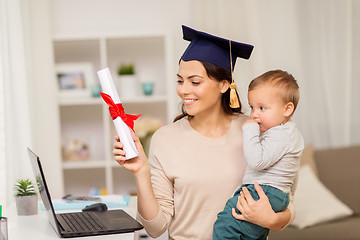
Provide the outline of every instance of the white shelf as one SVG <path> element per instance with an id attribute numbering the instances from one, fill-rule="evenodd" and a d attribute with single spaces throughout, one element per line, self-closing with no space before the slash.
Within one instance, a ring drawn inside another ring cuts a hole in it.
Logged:
<path id="1" fill-rule="evenodd" d="M 115 40 L 119 39 L 123 40 L 130 39 L 137 39 L 158 38 L 164 38 L 164 33 L 160 32 L 156 33 L 152 32 L 147 34 L 142 33 L 132 34 L 123 33 L 119 34 L 120 33 L 96 34 L 82 34 L 76 35 L 70 34 L 72 35 L 67 35 L 61 34 L 63 35 L 57 35 L 53 36 L 53 41 L 59 41 L 63 42 L 78 41 L 99 40 L 115 39 Z"/>
<path id="2" fill-rule="evenodd" d="M 82 36 L 58 36 L 53 39 L 54 45 L 54 64 L 62 63 L 66 64 L 84 62 L 91 64 L 93 68 L 93 78 L 97 79 L 96 70 L 108 67 L 112 73 L 116 86 L 118 83 L 116 73 L 117 67 L 122 63 L 134 63 L 136 73 L 138 77 L 138 83 L 150 81 L 154 82 L 154 90 L 151 96 L 140 95 L 130 98 L 120 97 L 125 109 L 128 114 L 140 114 L 158 118 L 164 123 L 169 122 L 168 106 L 169 102 L 168 85 L 167 80 L 169 76 L 168 72 L 169 44 L 169 39 L 163 34 L 137 35 L 114 35 Z M 91 97 L 91 92 L 80 95 L 73 95 L 60 92 L 58 98 L 58 107 L 60 115 L 61 142 L 66 143 L 67 148 L 73 139 L 87 144 L 92 159 L 79 161 L 63 161 L 61 170 L 64 177 L 64 193 L 71 194 L 86 193 L 90 187 L 95 185 L 100 188 L 106 188 L 109 194 L 126 194 L 133 193 L 136 189 L 135 181 L 132 174 L 116 163 L 112 154 L 112 148 L 113 138 L 116 133 L 107 106 L 101 97 Z"/>
<path id="3" fill-rule="evenodd" d="M 64 161 L 62 167 L 63 165 L 63 169 L 78 169 L 95 168 L 102 168 L 106 167 L 106 162 L 103 160 L 79 160 L 77 161 Z"/>
<path id="4" fill-rule="evenodd" d="M 108 166 L 112 168 L 122 168 L 122 166 L 118 164 L 115 160 L 110 161 L 98 160 L 81 160 L 77 161 L 64 161 L 62 165 L 63 167 L 63 169 L 81 169 L 100 168 L 104 168 Z"/>
<path id="5" fill-rule="evenodd" d="M 156 103 L 165 102 L 167 101 L 167 97 L 164 95 L 154 95 L 150 96 L 140 96 L 132 98 L 125 98 L 120 100 L 125 104 L 126 103 L 134 104 L 139 103 L 139 104 L 150 103 Z"/>
<path id="6" fill-rule="evenodd" d="M 62 106 L 66 106 L 85 105 L 99 105 L 103 103 L 101 98 L 83 97 L 63 97 L 59 96 L 59 104 Z"/>
<path id="7" fill-rule="evenodd" d="M 104 104 L 104 103 L 101 97 L 96 98 L 90 97 L 74 97 L 76 96 L 70 97 L 63 97 L 59 96 L 59 105 L 64 106 L 86 105 L 93 105 Z M 144 103 L 153 103 L 166 102 L 167 100 L 167 96 L 163 95 L 153 95 L 151 96 L 140 96 L 132 98 L 125 98 L 121 99 L 122 103 L 138 104 L 139 103 L 143 104 Z"/>

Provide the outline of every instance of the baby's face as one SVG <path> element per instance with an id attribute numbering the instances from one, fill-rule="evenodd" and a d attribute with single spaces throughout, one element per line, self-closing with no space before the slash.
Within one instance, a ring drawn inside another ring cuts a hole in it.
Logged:
<path id="1" fill-rule="evenodd" d="M 279 125 L 286 122 L 288 119 L 285 109 L 286 109 L 286 103 L 283 102 L 279 93 L 279 90 L 270 85 L 266 84 L 265 85 L 261 85 L 252 90 L 248 92 L 248 101 L 250 106 L 251 112 L 250 117 L 256 121 L 259 124 L 261 132 L 264 132 L 271 128 Z"/>

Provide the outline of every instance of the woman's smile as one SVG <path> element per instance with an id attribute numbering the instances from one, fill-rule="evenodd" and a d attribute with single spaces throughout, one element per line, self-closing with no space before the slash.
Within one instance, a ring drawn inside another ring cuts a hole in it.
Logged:
<path id="1" fill-rule="evenodd" d="M 183 103 L 187 106 L 191 105 L 197 101 L 197 99 L 188 98 L 184 98 L 183 101 Z"/>

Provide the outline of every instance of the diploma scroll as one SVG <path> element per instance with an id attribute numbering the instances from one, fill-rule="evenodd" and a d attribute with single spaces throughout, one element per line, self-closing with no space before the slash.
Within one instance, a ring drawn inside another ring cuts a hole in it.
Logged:
<path id="1" fill-rule="evenodd" d="M 120 140 L 124 145 L 124 150 L 126 153 L 126 159 L 130 159 L 138 156 L 138 153 L 131 135 L 131 128 L 124 121 L 122 117 L 134 117 L 130 120 L 134 120 L 139 116 L 134 116 L 125 114 L 123 110 L 119 96 L 114 83 L 109 69 L 105 68 L 97 72 L 100 82 L 102 89 L 102 96 L 105 102 L 109 105 L 109 109 L 111 114 L 113 118 L 113 122 Z M 117 115 L 113 115 L 114 109 L 111 108 L 109 101 L 113 102 L 113 105 L 117 105 L 121 107 L 122 112 Z M 103 97 L 106 96 L 108 100 Z"/>

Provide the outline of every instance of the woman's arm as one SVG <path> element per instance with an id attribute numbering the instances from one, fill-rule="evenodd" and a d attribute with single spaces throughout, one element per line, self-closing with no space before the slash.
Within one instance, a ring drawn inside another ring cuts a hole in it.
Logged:
<path id="1" fill-rule="evenodd" d="M 125 156 L 125 152 L 123 149 L 123 144 L 119 140 L 118 136 L 115 137 L 116 141 L 114 144 L 113 155 L 115 156 L 115 160 L 122 166 L 133 173 L 135 177 L 137 188 L 137 199 L 138 203 L 137 205 L 139 214 L 145 219 L 148 220 L 154 219 L 157 215 L 159 210 L 159 206 L 154 194 L 151 182 L 150 175 L 150 167 L 148 163 L 147 159 L 142 146 L 138 137 L 133 133 L 132 134 L 133 138 L 137 149 L 139 153 L 139 156 L 128 160 L 126 160 Z"/>
<path id="2" fill-rule="evenodd" d="M 234 208 L 232 211 L 232 215 L 239 220 L 244 220 L 261 226 L 275 231 L 279 231 L 290 222 L 292 215 L 289 209 L 287 209 L 281 212 L 275 213 L 272 209 L 269 201 L 263 190 L 258 183 L 255 183 L 255 188 L 259 196 L 259 200 L 255 201 L 251 196 L 248 190 L 245 187 L 241 192 L 236 208 L 243 214 L 237 214 Z"/>

